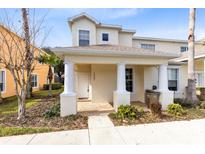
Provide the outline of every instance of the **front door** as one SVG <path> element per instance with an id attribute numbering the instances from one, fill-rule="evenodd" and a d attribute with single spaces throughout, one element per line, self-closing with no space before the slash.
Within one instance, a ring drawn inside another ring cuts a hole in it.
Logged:
<path id="1" fill-rule="evenodd" d="M 78 94 L 78 98 L 88 98 L 89 96 L 89 73 L 78 73 L 78 88 L 77 92 Z"/>

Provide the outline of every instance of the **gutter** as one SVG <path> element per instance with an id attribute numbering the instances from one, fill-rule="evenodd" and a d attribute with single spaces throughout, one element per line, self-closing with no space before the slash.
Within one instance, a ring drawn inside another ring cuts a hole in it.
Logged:
<path id="1" fill-rule="evenodd" d="M 179 56 L 180 55 L 173 54 L 169 54 L 163 53 L 165 54 L 160 55 L 160 53 L 154 52 L 153 54 L 147 53 L 140 54 L 139 52 L 139 54 L 135 52 L 129 51 L 130 52 L 126 51 L 113 51 L 105 50 L 107 51 L 97 50 L 84 50 L 84 51 L 76 49 L 69 50 L 63 49 L 59 49 L 59 48 L 57 49 L 53 48 L 50 50 L 54 52 L 58 55 L 81 55 L 98 56 L 111 56 L 120 57 L 124 56 L 131 57 L 158 57 L 175 58 Z"/>

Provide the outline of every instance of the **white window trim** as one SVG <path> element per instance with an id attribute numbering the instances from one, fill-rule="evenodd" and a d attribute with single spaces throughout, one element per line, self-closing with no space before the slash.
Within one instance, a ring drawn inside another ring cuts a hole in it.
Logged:
<path id="1" fill-rule="evenodd" d="M 133 86 L 132 84 L 133 88 L 133 91 L 129 93 L 134 94 L 136 93 L 136 89 L 135 86 L 136 88 L 135 77 L 135 67 L 133 66 L 126 66 L 126 68 L 131 69 L 132 69 L 132 74 L 133 72 L 132 76 L 133 80 Z M 126 85 L 125 84 L 125 86 L 126 86 Z"/>
<path id="2" fill-rule="evenodd" d="M 183 53 L 188 51 L 188 50 L 188 46 L 184 46 L 180 46 L 180 52 Z M 183 51 L 181 51 L 181 49 L 182 47 L 186 47 L 187 49 L 187 50 Z"/>
<path id="3" fill-rule="evenodd" d="M 177 73 L 178 71 L 177 80 L 177 91 L 173 91 L 176 92 L 180 92 L 179 88 L 180 90 L 179 86 L 179 82 L 180 70 L 179 72 L 180 68 L 179 70 L 180 66 L 172 66 L 168 65 L 167 70 L 168 73 L 168 69 L 177 69 L 178 70 Z M 168 83 L 168 79 L 167 77 L 167 81 Z"/>
<path id="4" fill-rule="evenodd" d="M 103 44 L 108 44 L 110 41 L 110 32 L 106 32 L 104 31 L 100 33 L 100 42 Z M 103 41 L 103 34 L 108 34 L 108 41 Z"/>
<path id="5" fill-rule="evenodd" d="M 152 43 L 142 43 L 144 42 L 140 43 L 140 48 L 145 49 L 151 50 L 155 51 L 156 49 L 156 44 Z M 150 48 L 142 48 L 142 45 L 153 45 L 154 47 L 154 49 Z"/>
<path id="6" fill-rule="evenodd" d="M 195 74 L 197 73 L 201 73 L 203 76 L 203 80 L 202 78 L 203 82 L 203 85 L 201 86 L 196 86 L 199 87 L 203 87 L 205 81 L 204 80 L 204 72 L 201 70 L 195 70 Z M 194 76 L 195 76 L 196 75 L 194 75 Z M 196 78 L 195 79 L 196 81 Z"/>
<path id="7" fill-rule="evenodd" d="M 90 32 L 91 32 L 89 28 L 78 28 L 77 31 L 77 46 L 79 46 L 79 32 L 80 30 L 89 31 L 89 41 L 89 45 L 91 45 L 91 33 Z"/>
<path id="8" fill-rule="evenodd" d="M 4 91 L 1 91 L 1 94 L 7 93 L 6 92 L 7 83 L 6 85 L 7 81 L 6 83 L 7 80 L 6 69 L 0 69 L 0 71 L 4 71 L 5 73 L 5 86 Z"/>
<path id="9" fill-rule="evenodd" d="M 36 73 L 32 73 L 32 75 L 36 75 L 37 77 L 37 86 L 35 87 L 31 87 L 34 89 L 40 88 L 39 87 L 39 75 Z"/>

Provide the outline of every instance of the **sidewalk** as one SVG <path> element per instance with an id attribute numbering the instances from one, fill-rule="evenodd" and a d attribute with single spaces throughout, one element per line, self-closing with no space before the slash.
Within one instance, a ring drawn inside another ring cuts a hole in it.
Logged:
<path id="1" fill-rule="evenodd" d="M 90 144 L 132 144 L 136 145 L 141 144 L 205 144 L 205 119 L 199 120 L 186 121 L 170 122 L 150 124 L 130 126 L 124 126 L 114 127 L 113 123 L 110 120 L 107 116 L 89 116 L 88 122 L 89 128 L 87 129 L 56 132 L 26 135 L 7 137 L 0 137 L 0 144 L 45 144 L 85 144 L 83 145 Z"/>

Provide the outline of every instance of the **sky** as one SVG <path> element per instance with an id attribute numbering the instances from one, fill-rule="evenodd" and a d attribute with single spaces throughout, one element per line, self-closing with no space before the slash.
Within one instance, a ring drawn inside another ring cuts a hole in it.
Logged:
<path id="1" fill-rule="evenodd" d="M 47 35 L 45 40 L 43 46 L 56 47 L 56 46 L 60 47 L 71 46 L 71 33 L 67 22 L 69 18 L 80 13 L 85 12 L 99 21 L 106 24 L 115 24 L 122 25 L 126 29 L 132 29 L 136 30 L 136 36 L 151 37 L 163 38 L 178 39 L 187 39 L 188 27 L 189 9 L 178 9 L 156 8 L 150 9 L 135 8 L 137 9 L 132 8 L 120 9 L 115 8 L 111 9 L 35 9 L 36 15 L 40 18 L 43 16 L 45 16 L 44 24 L 43 25 L 44 35 Z M 196 14 L 196 39 L 200 39 L 205 38 L 205 9 L 197 9 Z M 12 20 L 15 20 L 17 26 L 18 24 L 19 26 L 21 18 L 20 13 L 21 15 L 20 9 L 0 9 L 1 16 L 5 10 L 9 15 L 13 17 Z"/>

